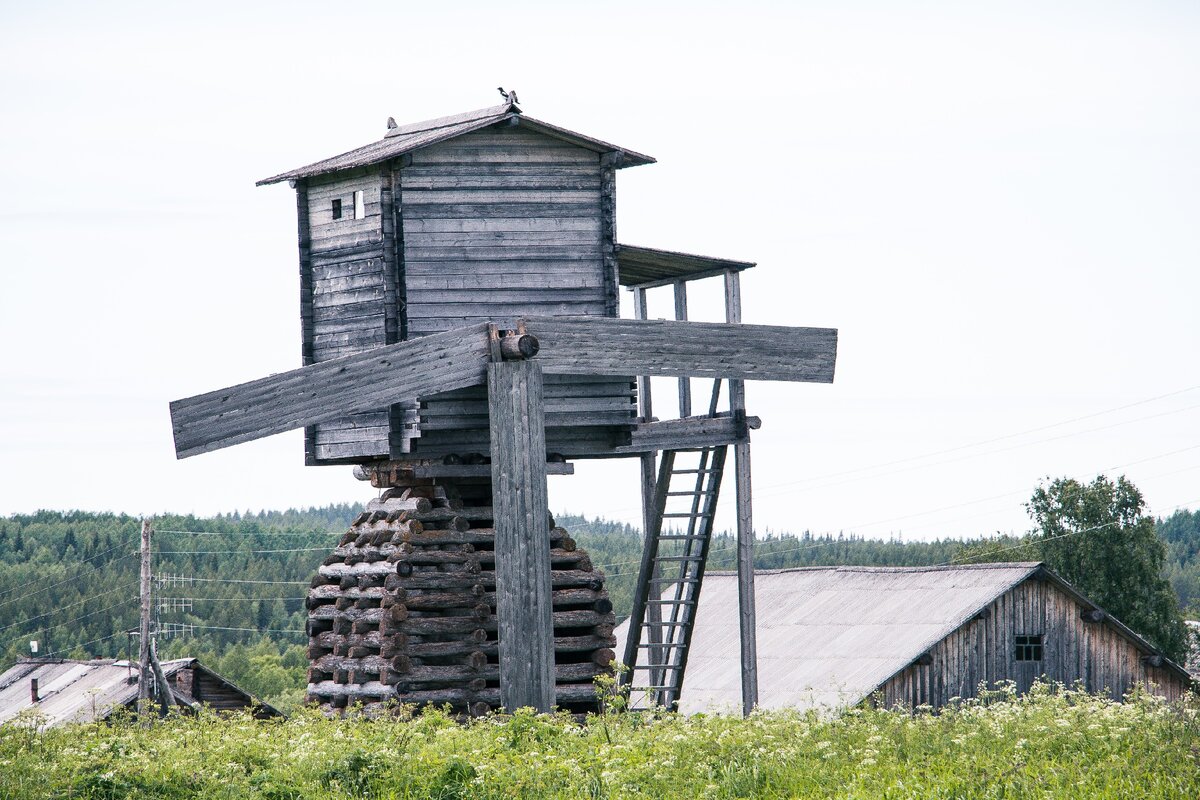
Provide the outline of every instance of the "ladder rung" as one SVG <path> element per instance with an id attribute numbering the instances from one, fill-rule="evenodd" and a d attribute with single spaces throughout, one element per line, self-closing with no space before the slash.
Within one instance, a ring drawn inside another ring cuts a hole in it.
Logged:
<path id="1" fill-rule="evenodd" d="M 647 605 L 651 604 L 664 605 L 695 605 L 696 601 L 688 600 L 646 600 Z"/>
<path id="2" fill-rule="evenodd" d="M 667 492 L 667 496 L 699 496 L 712 494 L 711 490 L 704 490 L 696 491 L 691 491 Z"/>
<path id="3" fill-rule="evenodd" d="M 638 692 L 636 691 L 659 690 L 675 690 L 677 687 L 670 685 L 649 685 L 647 686 L 631 686 L 631 691 Z"/>
<path id="4" fill-rule="evenodd" d="M 700 541 L 705 539 L 708 537 L 697 535 L 673 535 L 661 535 L 658 537 L 660 541 Z"/>
<path id="5" fill-rule="evenodd" d="M 655 670 L 659 669 L 677 671 L 681 669 L 680 665 L 670 664 L 639 664 L 633 669 L 638 670 Z"/>
<path id="6" fill-rule="evenodd" d="M 686 648 L 682 643 L 672 644 L 658 643 L 660 644 L 643 644 L 639 644 L 639 649 L 662 648 Z"/>
<path id="7" fill-rule="evenodd" d="M 671 474 L 709 474 L 718 472 L 718 470 L 709 468 L 707 469 L 693 469 L 673 470 Z"/>
<path id="8" fill-rule="evenodd" d="M 661 556 L 654 559 L 657 561 L 676 561 L 697 562 L 702 560 L 702 556 Z"/>
<path id="9" fill-rule="evenodd" d="M 712 516 L 712 514 L 708 512 L 700 512 L 698 513 L 670 513 L 661 515 L 664 518 L 694 518 L 698 519 Z"/>
<path id="10" fill-rule="evenodd" d="M 694 578 L 674 579 L 666 578 L 650 579 L 647 583 L 656 584 L 666 584 L 671 585 L 678 584 L 689 585 L 698 583 L 698 580 Z"/>

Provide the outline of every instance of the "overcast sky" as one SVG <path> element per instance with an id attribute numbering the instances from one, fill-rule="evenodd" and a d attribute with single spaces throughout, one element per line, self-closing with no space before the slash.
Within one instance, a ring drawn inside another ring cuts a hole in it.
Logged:
<path id="1" fill-rule="evenodd" d="M 969 3 L 377 3 L 349 3 L 54 3 L 3 4 L 0 20 L 0 514 L 50 509 L 209 513 L 368 499 L 373 493 L 344 467 L 304 468 L 299 432 L 176 462 L 167 402 L 300 365 L 294 194 L 285 185 L 254 189 L 254 180 L 381 138 L 389 115 L 404 123 L 496 104 L 496 85 L 517 88 L 529 115 L 655 156 L 660 163 L 619 173 L 618 234 L 621 242 L 757 261 L 742 283 L 746 322 L 837 327 L 841 336 L 835 384 L 750 384 L 749 411 L 764 418 L 753 445 L 757 529 L 938 537 L 1027 530 L 1022 503 L 1045 476 L 1129 475 L 1157 514 L 1200 503 L 1200 225 L 1200 8 L 1191 2 Z M 551 478 L 552 508 L 637 521 L 637 461 L 581 462 L 574 477 Z M 718 319 L 718 287 L 697 288 L 692 317 Z M 652 316 L 670 315 L 667 297 L 652 299 Z"/>

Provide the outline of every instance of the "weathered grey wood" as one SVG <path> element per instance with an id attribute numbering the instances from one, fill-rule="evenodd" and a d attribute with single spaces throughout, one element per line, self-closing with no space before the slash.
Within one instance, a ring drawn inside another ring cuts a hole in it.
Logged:
<path id="1" fill-rule="evenodd" d="M 688 320 L 687 289 L 685 281 L 676 281 L 673 288 L 675 320 L 684 321 Z M 679 416 L 682 418 L 691 416 L 692 412 L 690 377 L 680 377 L 678 382 L 679 400 Z"/>
<path id="2" fill-rule="evenodd" d="M 748 439 L 734 445 L 737 522 L 736 526 L 742 697 L 744 715 L 749 715 L 758 702 L 758 689 L 755 594 L 754 587 L 754 531 L 753 526 L 750 452 Z M 727 323 L 734 324 L 741 323 L 740 273 L 730 270 L 725 273 L 725 300 Z M 730 379 L 730 414 L 739 421 L 745 418 L 744 385 L 741 380 Z M 832 367 L 829 376 L 832 381 Z"/>
<path id="3" fill-rule="evenodd" d="M 501 705 L 510 710 L 529 706 L 548 713 L 554 706 L 554 629 L 550 556 L 546 545 L 549 539 L 544 427 L 542 400 L 542 370 L 535 361 L 492 362 L 488 366 L 489 403 L 491 410 L 491 451 L 495 531 L 496 613 L 499 625 Z"/>
<path id="4" fill-rule="evenodd" d="M 181 458 L 303 426 L 334 419 L 348 413 L 381 408 L 405 398 L 413 398 L 480 383 L 487 365 L 486 324 L 378 348 L 362 355 L 341 358 L 171 403 L 177 455 Z"/>
<path id="5" fill-rule="evenodd" d="M 485 477 L 492 474 L 492 466 L 487 464 L 479 465 L 445 465 L 432 464 L 428 465 L 417 465 L 413 467 L 414 476 L 419 478 L 446 477 Z M 561 475 L 574 475 L 574 464 L 565 463 L 549 463 L 545 465 L 546 474 Z"/>
<path id="6" fill-rule="evenodd" d="M 537 359 L 545 372 L 553 374 L 646 375 L 716 377 L 756 380 L 778 380 L 832 383 L 836 356 L 837 330 L 831 329 L 650 320 L 622 320 L 599 318 L 553 318 L 529 317 L 525 319 L 527 332 L 537 336 L 542 347 Z"/>
<path id="7" fill-rule="evenodd" d="M 614 448 L 617 453 L 640 453 L 664 450 L 685 450 L 747 442 L 749 429 L 760 422 L 756 416 L 739 419 L 729 415 L 715 417 L 704 416 L 637 424 L 631 431 L 631 444 Z"/>

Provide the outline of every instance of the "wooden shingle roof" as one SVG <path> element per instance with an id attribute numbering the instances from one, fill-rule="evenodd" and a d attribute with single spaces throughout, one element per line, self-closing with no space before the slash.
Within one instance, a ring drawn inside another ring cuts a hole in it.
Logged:
<path id="1" fill-rule="evenodd" d="M 258 181 L 256 185 L 264 185 L 310 177 L 379 163 L 458 136 L 512 119 L 518 120 L 519 126 L 601 153 L 621 153 L 623 157 L 617 166 L 624 167 L 655 163 L 652 157 L 626 149 L 525 116 L 515 104 L 503 104 L 487 108 L 396 127 L 388 131 L 383 139 L 341 154 Z"/>

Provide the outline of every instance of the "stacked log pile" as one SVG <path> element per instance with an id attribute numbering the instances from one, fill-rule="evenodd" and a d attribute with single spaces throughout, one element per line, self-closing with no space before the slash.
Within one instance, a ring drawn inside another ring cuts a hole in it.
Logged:
<path id="1" fill-rule="evenodd" d="M 500 670 L 495 609 L 494 537 L 489 479 L 460 479 L 453 482 L 407 481 L 409 485 L 389 487 L 360 515 L 319 570 L 308 595 L 309 699 L 332 713 L 361 702 L 368 713 L 382 713 L 397 703 L 450 705 L 457 714 L 481 715 L 500 708 Z M 615 620 L 602 575 L 565 530 L 551 523 L 547 548 L 551 558 L 554 609 L 556 697 L 558 706 L 577 714 L 597 709 L 593 678 L 612 669 Z"/>

